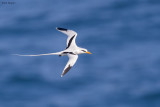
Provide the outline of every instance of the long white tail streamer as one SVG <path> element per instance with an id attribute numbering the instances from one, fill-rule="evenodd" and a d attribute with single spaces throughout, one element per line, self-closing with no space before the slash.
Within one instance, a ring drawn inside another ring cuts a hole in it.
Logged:
<path id="1" fill-rule="evenodd" d="M 14 54 L 12 55 L 23 56 L 38 56 L 51 55 L 59 55 L 61 53 L 59 52 L 55 53 L 51 53 L 43 54 L 31 55 L 24 55 L 18 54 Z"/>

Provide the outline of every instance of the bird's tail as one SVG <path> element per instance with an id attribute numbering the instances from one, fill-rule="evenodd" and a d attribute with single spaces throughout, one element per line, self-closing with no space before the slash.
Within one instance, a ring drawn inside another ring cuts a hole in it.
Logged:
<path id="1" fill-rule="evenodd" d="M 58 52 L 54 53 L 50 53 L 42 54 L 30 55 L 24 55 L 18 54 L 14 54 L 12 55 L 23 56 L 38 56 L 51 55 L 60 55 L 61 53 L 62 52 Z"/>

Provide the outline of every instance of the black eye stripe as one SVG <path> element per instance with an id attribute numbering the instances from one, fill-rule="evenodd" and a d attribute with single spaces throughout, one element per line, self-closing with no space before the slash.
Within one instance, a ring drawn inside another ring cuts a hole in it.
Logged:
<path id="1" fill-rule="evenodd" d="M 83 50 L 81 51 L 85 52 L 87 51 Z"/>

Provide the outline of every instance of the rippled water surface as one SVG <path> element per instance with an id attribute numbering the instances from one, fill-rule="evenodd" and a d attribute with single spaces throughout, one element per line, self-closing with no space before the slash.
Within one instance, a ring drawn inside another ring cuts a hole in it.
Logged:
<path id="1" fill-rule="evenodd" d="M 86 0 L 81 0 L 77 1 L 73 0 L 47 0 L 49 1 L 41 0 L 13 0 L 13 4 L 6 4 L 0 3 L 0 107 L 160 107 L 160 25 L 160 0 Z M 11 54 L 35 54 L 55 52 L 65 49 L 67 36 L 55 30 L 56 27 L 62 27 L 75 30 L 78 34 L 77 39 L 77 44 L 82 47 L 86 48 L 94 54 L 90 55 L 80 55 L 78 60 L 74 67 L 62 78 L 60 76 L 63 69 L 68 59 L 67 57 L 50 56 L 32 57 L 26 57 L 14 56 Z"/>

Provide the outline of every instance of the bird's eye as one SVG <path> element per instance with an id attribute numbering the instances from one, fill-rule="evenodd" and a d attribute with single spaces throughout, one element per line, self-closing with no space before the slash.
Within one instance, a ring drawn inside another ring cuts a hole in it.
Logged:
<path id="1" fill-rule="evenodd" d="M 87 51 L 83 50 L 81 51 L 85 52 Z"/>

